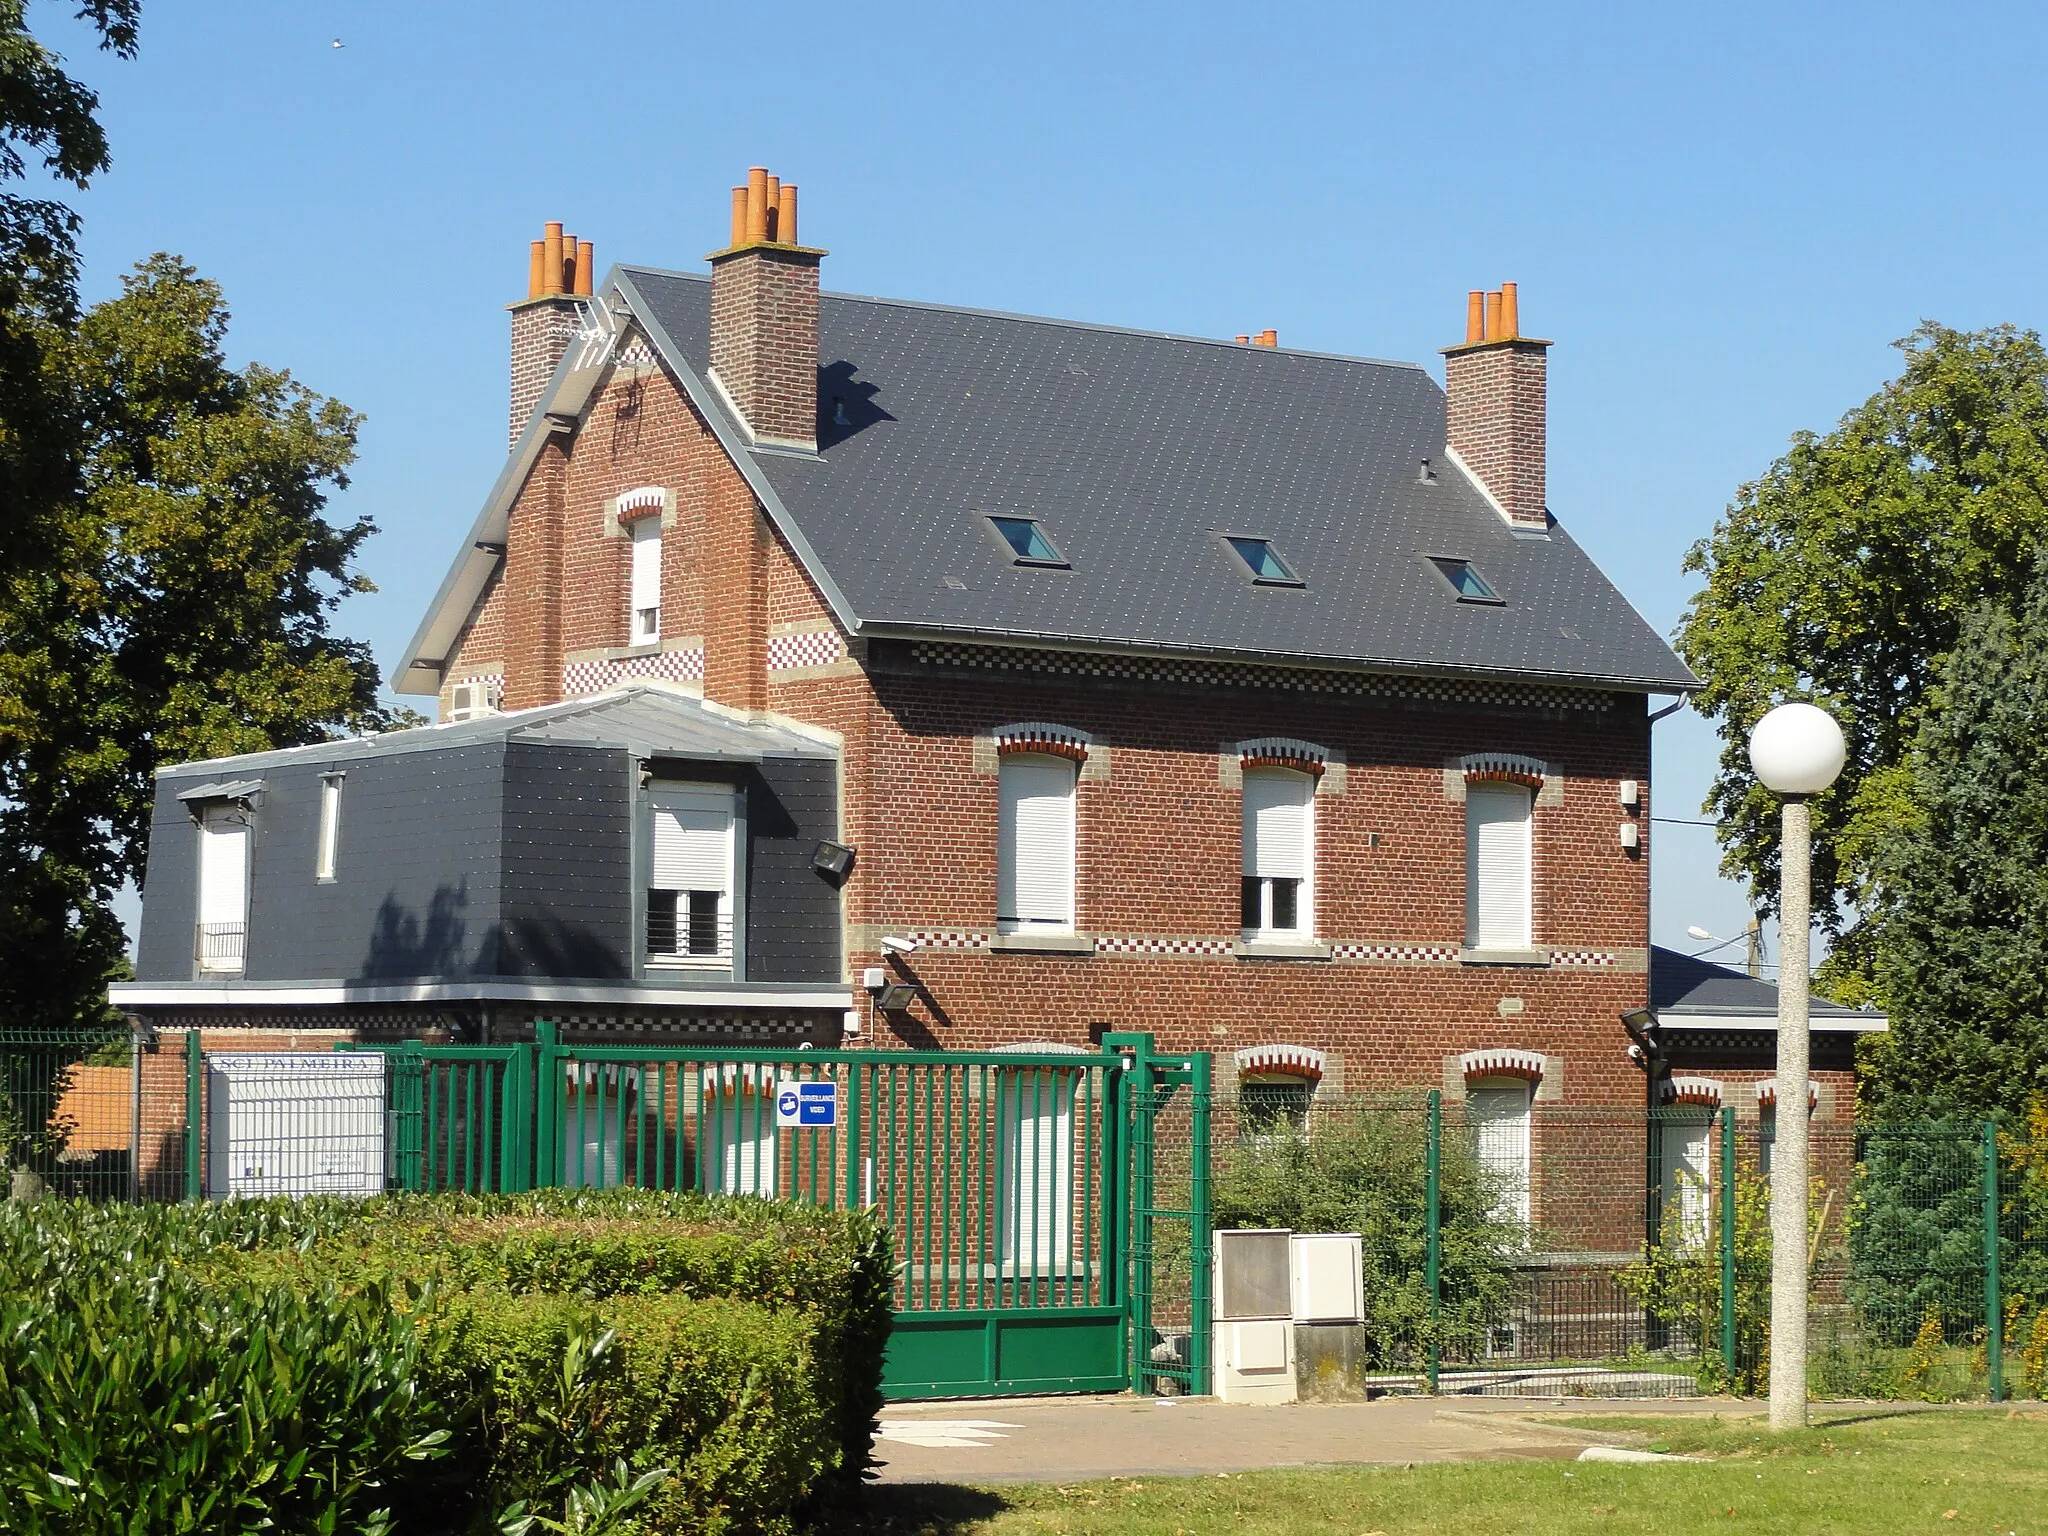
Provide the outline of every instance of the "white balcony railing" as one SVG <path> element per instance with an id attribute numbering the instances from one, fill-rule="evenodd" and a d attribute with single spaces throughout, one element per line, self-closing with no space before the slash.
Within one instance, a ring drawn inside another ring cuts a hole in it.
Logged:
<path id="1" fill-rule="evenodd" d="M 240 974 L 244 968 L 246 940 L 246 923 L 200 923 L 195 926 L 195 958 L 200 971 L 212 974 Z"/>

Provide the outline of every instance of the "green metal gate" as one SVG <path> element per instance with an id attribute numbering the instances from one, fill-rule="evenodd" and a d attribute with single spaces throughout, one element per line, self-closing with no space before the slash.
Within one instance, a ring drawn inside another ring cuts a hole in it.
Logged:
<path id="1" fill-rule="evenodd" d="M 1110 1035 L 1101 1054 L 1050 1049 L 983 1052 L 831 1051 L 564 1044 L 545 1023 L 535 1046 L 376 1046 L 389 1060 L 391 1184 L 405 1190 L 636 1187 L 787 1198 L 835 1209 L 868 1208 L 890 1228 L 896 1249 L 895 1319 L 884 1381 L 891 1399 L 1126 1389 L 1142 1375 L 1172 1374 L 1184 1391 L 1205 1391 L 1207 1217 L 1205 1173 L 1207 1056 L 1154 1058 L 1149 1035 Z M 777 1091 L 796 1083 L 831 1083 L 832 1124 L 778 1125 Z M 1154 1233 L 1171 1227 L 1167 1267 L 1203 1276 L 1197 1289 L 1181 1284 L 1161 1307 L 1151 1267 L 1162 1258 Z M 1199 1341 L 1164 1373 L 1146 1366 L 1166 1328 Z M 1163 1113 L 1171 1165 L 1201 1175 L 1171 1179 L 1172 1198 L 1154 1198 Z M 1199 1079 L 1202 1114 L 1188 1116 Z"/>

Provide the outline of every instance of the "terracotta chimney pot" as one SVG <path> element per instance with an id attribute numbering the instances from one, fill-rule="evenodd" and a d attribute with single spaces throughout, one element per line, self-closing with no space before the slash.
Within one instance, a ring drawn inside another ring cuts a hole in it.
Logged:
<path id="1" fill-rule="evenodd" d="M 579 295 L 588 296 L 594 294 L 594 241 L 580 240 L 577 247 L 576 282 L 574 291 Z"/>

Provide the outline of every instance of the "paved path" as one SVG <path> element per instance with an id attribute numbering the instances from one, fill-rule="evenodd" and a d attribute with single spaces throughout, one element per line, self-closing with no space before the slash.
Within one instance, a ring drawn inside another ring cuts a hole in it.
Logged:
<path id="1" fill-rule="evenodd" d="M 889 1406 L 875 1450 L 885 1482 L 1063 1482 L 1119 1476 L 1203 1475 L 1265 1468 L 1350 1463 L 1402 1464 L 1527 1457 L 1569 1459 L 1600 1437 L 1522 1420 L 1519 1415 L 1681 1412 L 1759 1412 L 1752 1405 L 1555 1399 L 1464 1399 L 1451 1406 L 1439 1399 L 1391 1398 L 1364 1404 L 1302 1404 L 1265 1408 L 1201 1400 L 1168 1400 L 1106 1397 L 1019 1399 Z"/>

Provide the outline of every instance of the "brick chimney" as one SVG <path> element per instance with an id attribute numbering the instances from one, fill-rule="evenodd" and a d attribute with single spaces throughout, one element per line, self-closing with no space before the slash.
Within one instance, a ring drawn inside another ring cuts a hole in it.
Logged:
<path id="1" fill-rule="evenodd" d="M 517 441 L 550 378 L 569 347 L 577 325 L 577 297 L 594 293 L 594 245 L 565 234 L 559 221 L 545 224 L 543 237 L 530 245 L 529 292 L 524 300 L 509 306 L 512 317 L 511 383 L 509 442 Z"/>
<path id="2" fill-rule="evenodd" d="M 753 167 L 746 185 L 732 189 L 730 246 L 709 256 L 712 267 L 710 356 L 712 374 L 758 444 L 815 451 L 817 431 L 819 268 L 826 251 L 797 244 L 797 187 L 782 184 L 762 167 Z"/>
<path id="3" fill-rule="evenodd" d="M 1497 502 L 1513 526 L 1541 530 L 1549 526 L 1546 502 L 1547 402 L 1546 372 L 1548 342 L 1519 334 L 1517 285 L 1506 282 L 1499 291 L 1469 293 L 1466 342 L 1446 349 L 1447 447 Z"/>

